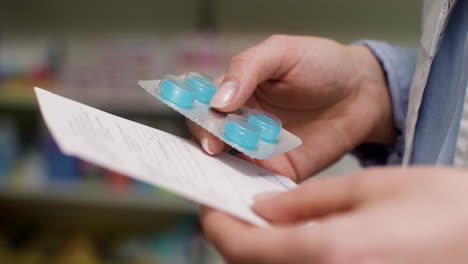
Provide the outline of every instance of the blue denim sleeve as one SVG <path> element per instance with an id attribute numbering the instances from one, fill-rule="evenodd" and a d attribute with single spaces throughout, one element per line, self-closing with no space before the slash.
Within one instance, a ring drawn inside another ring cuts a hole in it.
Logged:
<path id="1" fill-rule="evenodd" d="M 357 147 L 352 153 L 359 159 L 362 166 L 368 166 L 392 164 L 401 164 L 404 146 L 404 139 L 402 131 L 405 131 L 405 126 L 410 90 L 417 63 L 417 49 L 401 47 L 378 41 L 368 40 L 362 40 L 353 44 L 358 45 L 366 45 L 374 54 L 380 62 L 385 73 L 389 90 L 391 96 L 394 120 L 399 133 L 396 143 L 392 146 L 376 144 L 363 144 Z"/>

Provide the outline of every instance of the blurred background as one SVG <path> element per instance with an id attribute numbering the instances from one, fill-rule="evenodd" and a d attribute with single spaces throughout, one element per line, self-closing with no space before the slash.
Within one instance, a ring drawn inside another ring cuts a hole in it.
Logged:
<path id="1" fill-rule="evenodd" d="M 188 136 L 183 119 L 157 102 L 136 85 L 137 80 L 161 78 L 165 73 L 178 74 L 190 71 L 204 72 L 214 77 L 222 72 L 231 56 L 275 33 L 317 35 L 336 39 L 346 43 L 365 38 L 378 39 L 404 45 L 417 45 L 419 35 L 420 1 L 326 0 L 133 0 L 70 1 L 52 0 L 33 1 L 19 0 L 3 0 L 0 7 L 0 263 L 65 263 L 69 264 L 130 263 L 222 263 L 221 259 L 202 237 L 197 220 L 197 206 L 170 193 L 76 159 L 61 154 L 42 123 L 31 87 L 38 86 L 112 113 L 181 136 Z M 352 157 L 348 156 L 320 175 L 342 174 L 358 170 L 359 166 Z"/>

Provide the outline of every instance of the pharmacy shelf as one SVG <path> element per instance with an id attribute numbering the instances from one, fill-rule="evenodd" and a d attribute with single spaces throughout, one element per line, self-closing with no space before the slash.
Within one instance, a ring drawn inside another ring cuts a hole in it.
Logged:
<path id="1" fill-rule="evenodd" d="M 112 112 L 129 114 L 150 115 L 173 116 L 177 114 L 171 109 L 163 104 L 159 102 L 155 99 L 151 98 L 152 102 L 148 102 L 148 100 L 140 101 L 115 101 L 112 103 L 106 102 L 103 100 L 94 100 L 79 98 L 69 98 L 76 101 L 99 109 L 107 112 L 114 113 Z M 37 101 L 28 99 L 20 100 L 10 100 L 0 99 L 0 109 L 16 110 L 27 111 L 38 111 L 38 106 Z"/>
<path id="2" fill-rule="evenodd" d="M 65 189 L 60 192 L 54 189 L 44 190 L 30 190 L 0 189 L 0 210 L 2 217 L 2 225 L 10 230 L 32 230 L 37 233 L 47 230 L 56 234 L 90 234 L 97 237 L 111 237 L 117 234 L 125 235 L 152 233 L 171 229 L 176 224 L 188 219 L 197 220 L 197 206 L 191 202 L 171 197 L 161 197 L 156 194 L 152 195 L 128 194 L 128 195 L 112 193 L 106 191 L 100 192 L 90 192 L 66 191 Z"/>
<path id="3" fill-rule="evenodd" d="M 149 212 L 155 212 L 171 214 L 182 214 L 193 215 L 197 213 L 198 208 L 194 203 L 180 198 L 160 196 L 156 194 L 152 195 L 151 193 L 144 194 L 122 193 L 105 190 L 100 192 L 96 191 L 90 191 L 86 192 L 72 189 L 74 188 L 65 188 L 61 190 L 57 190 L 57 188 L 50 188 L 46 190 L 4 188 L 0 190 L 0 203 L 13 201 L 20 202 L 31 202 L 45 204 L 57 204 L 75 206 L 75 205 L 82 206 L 113 208 L 117 208 L 121 210 L 130 209 L 141 210 Z"/>
<path id="4" fill-rule="evenodd" d="M 0 108 L 3 109 L 18 109 L 33 110 L 37 110 L 37 103 L 30 100 L 19 100 L 17 101 L 0 99 Z"/>

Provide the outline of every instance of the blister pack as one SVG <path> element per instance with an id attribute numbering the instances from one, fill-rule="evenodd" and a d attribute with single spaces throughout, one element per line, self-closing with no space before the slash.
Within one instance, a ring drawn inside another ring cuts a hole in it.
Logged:
<path id="1" fill-rule="evenodd" d="M 229 145 L 248 156 L 255 159 L 267 159 L 290 151 L 296 148 L 302 144 L 302 140 L 293 134 L 283 128 L 280 120 L 271 114 L 261 110 L 251 109 L 244 107 L 233 113 L 222 113 L 217 111 L 209 106 L 211 100 L 217 90 L 217 87 L 211 78 L 201 73 L 192 72 L 182 76 L 177 76 L 167 75 L 161 80 L 139 81 L 139 85 L 153 96 L 205 129 Z"/>

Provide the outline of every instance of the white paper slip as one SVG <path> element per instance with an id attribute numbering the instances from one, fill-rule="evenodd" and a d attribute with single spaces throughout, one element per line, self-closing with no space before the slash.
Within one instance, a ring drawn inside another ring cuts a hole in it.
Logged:
<path id="1" fill-rule="evenodd" d="M 208 155 L 195 143 L 144 125 L 118 117 L 38 88 L 35 89 L 41 111 L 46 124 L 61 150 L 66 154 L 77 157 L 108 169 L 114 170 L 150 184 L 165 188 L 193 201 L 221 210 L 256 225 L 263 226 L 268 226 L 267 222 L 252 211 L 251 207 L 255 194 L 268 191 L 284 191 L 295 188 L 296 184 L 288 178 L 276 174 L 240 159 L 225 153 L 213 157 Z"/>

